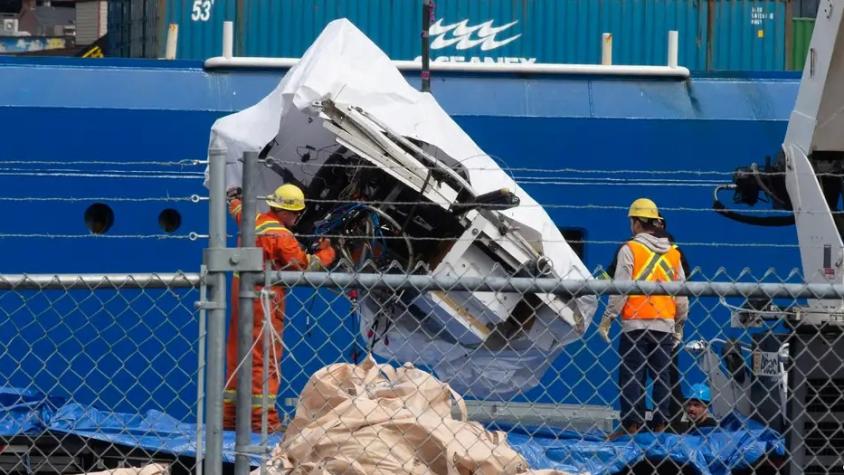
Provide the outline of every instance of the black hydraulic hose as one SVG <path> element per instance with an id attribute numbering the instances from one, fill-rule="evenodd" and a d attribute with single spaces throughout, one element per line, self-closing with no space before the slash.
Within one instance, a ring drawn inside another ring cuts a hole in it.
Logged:
<path id="1" fill-rule="evenodd" d="M 755 180 L 761 189 L 769 196 L 783 206 L 788 207 L 788 204 L 773 192 L 764 182 L 761 178 L 759 169 L 756 163 L 752 163 L 750 168 L 753 173 Z"/>
<path id="2" fill-rule="evenodd" d="M 795 219 L 793 215 L 785 216 L 753 216 L 742 214 L 738 212 L 730 210 L 719 200 L 717 195 L 719 190 L 723 189 L 727 186 L 723 185 L 715 188 L 714 194 L 713 209 L 718 213 L 725 217 L 744 224 L 773 227 L 795 225 Z"/>

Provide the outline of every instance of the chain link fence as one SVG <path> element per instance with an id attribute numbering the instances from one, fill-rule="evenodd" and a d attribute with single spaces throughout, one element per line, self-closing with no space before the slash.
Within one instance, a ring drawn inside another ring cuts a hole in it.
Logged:
<path id="1" fill-rule="evenodd" d="M 263 473 L 527 473 L 549 469 L 553 473 L 839 473 L 844 470 L 841 407 L 844 387 L 842 321 L 838 312 L 844 289 L 822 276 L 750 272 L 705 274 L 699 269 L 682 269 L 681 248 L 669 246 L 634 265 L 633 278 L 612 280 L 602 268 L 590 273 L 569 260 L 573 271 L 552 267 L 542 260 L 507 259 L 529 248 L 519 246 L 518 228 L 485 225 L 496 220 L 492 212 L 477 212 L 456 232 L 446 226 L 424 234 L 413 216 L 430 203 L 393 197 L 383 201 L 314 199 L 324 216 L 312 224 L 313 233 L 295 235 L 313 254 L 293 264 L 272 253 L 285 228 L 256 210 L 258 196 L 255 187 L 260 160 L 256 153 L 244 153 L 243 200 L 228 203 L 239 224 L 240 249 L 226 249 L 220 226 L 224 212 L 221 150 L 210 151 L 211 246 L 205 258 L 211 274 L 240 273 L 233 292 L 238 334 L 228 333 L 226 378 L 208 388 L 226 387 L 220 403 L 224 428 L 237 430 L 235 473 L 246 473 L 259 458 Z M 215 403 L 210 388 L 208 414 L 210 425 Z M 331 237 L 332 251 L 320 240 Z"/>
<path id="2" fill-rule="evenodd" d="M 282 369 L 284 410 L 297 438 L 288 439 L 277 449 L 269 468 L 313 463 L 327 452 L 377 466 L 378 456 L 388 465 L 417 435 L 415 429 L 397 429 L 390 417 L 380 422 L 386 434 L 375 443 L 344 406 L 313 390 L 334 379 L 340 388 L 364 388 L 347 402 L 362 411 L 372 399 L 388 407 L 391 396 L 366 387 L 366 372 L 348 378 L 334 363 L 343 362 L 362 368 L 371 350 L 377 361 L 398 364 L 408 361 L 444 377 L 466 402 L 469 418 L 479 430 L 506 430 L 508 444 L 534 469 L 556 469 L 568 473 L 610 473 L 681 469 L 693 473 L 838 473 L 843 469 L 844 435 L 840 411 L 844 402 L 844 338 L 836 316 L 826 314 L 820 322 L 806 298 L 840 298 L 843 289 L 832 285 L 802 284 L 796 275 L 790 280 L 759 282 L 695 281 L 682 284 L 518 278 L 440 277 L 330 272 L 326 273 L 280 272 L 272 281 L 297 288 L 288 294 Z M 584 295 L 689 295 L 689 317 L 680 342 L 670 332 L 653 344 L 654 335 L 622 327 L 617 320 L 606 343 L 597 330 L 597 321 L 587 326 L 559 353 L 545 354 L 540 341 L 554 331 L 545 328 L 527 339 L 541 322 L 536 313 L 515 327 L 500 321 L 479 345 L 460 343 L 477 335 L 467 311 L 461 329 L 438 319 L 426 301 L 441 291 L 453 296 L 454 308 L 471 309 L 473 296 L 486 291 L 502 300 L 549 292 L 569 300 Z M 624 408 L 622 387 L 631 391 L 631 380 L 619 379 L 621 370 L 640 380 L 642 367 L 650 371 L 643 396 L 627 396 L 636 409 Z M 345 432 L 350 440 L 335 454 L 314 426 L 334 425 L 330 432 Z M 607 440 L 631 411 L 641 410 L 642 426 L 611 441 Z M 326 405 L 318 421 L 305 420 L 313 410 L 314 399 Z M 534 364 L 534 353 L 553 360 L 549 367 Z M 424 341 L 407 338 L 407 332 L 426 333 L 430 338 Z M 449 351 L 430 352 L 443 341 L 453 342 Z M 492 364 L 478 371 L 478 362 L 493 353 Z M 471 458 L 474 450 L 471 444 L 462 448 L 461 455 Z M 303 454 L 301 446 L 309 444 L 317 454 Z M 640 363 L 634 363 L 637 351 L 644 353 Z M 382 447 L 386 440 L 391 440 L 397 448 Z M 664 374 L 666 389 L 657 388 Z M 442 437 L 433 428 L 430 437 Z M 709 394 L 698 392 L 702 384 Z M 421 409 L 418 424 L 424 425 Z"/>
<path id="3" fill-rule="evenodd" d="M 199 274 L 87 275 L 0 275 L 0 397 L 3 409 L 0 418 L 0 472 L 5 473 L 77 473 L 161 462 L 173 465 L 173 473 L 190 472 L 196 464 L 193 457 L 185 458 L 172 451 L 172 436 L 178 434 L 186 448 L 195 449 L 197 417 L 199 320 L 194 304 L 199 298 Z"/>
<path id="4" fill-rule="evenodd" d="M 820 277 L 775 273 L 683 271 L 687 279 L 612 280 L 602 268 L 556 276 L 543 261 L 507 263 L 501 250 L 516 241 L 498 226 L 480 228 L 478 218 L 459 236 L 412 236 L 397 232 L 405 221 L 380 214 L 377 201 L 313 200 L 328 209 L 348 214 L 324 233 L 297 234 L 295 238 L 320 260 L 278 270 L 266 261 L 261 232 L 276 225 L 256 222 L 258 195 L 245 174 L 238 248 L 227 225 L 224 174 L 220 151 L 211 149 L 209 242 L 202 274 L 42 275 L 0 275 L 0 447 L 0 471 L 12 473 L 78 473 L 162 463 L 170 473 L 400 473 L 713 473 L 844 473 L 844 319 L 839 309 L 844 287 Z M 628 318 L 646 305 L 665 305 L 674 304 L 674 321 L 643 325 Z M 423 213 L 423 203 L 394 196 L 391 209 Z M 436 256 L 427 263 L 411 263 L 410 254 Z M 454 248 L 462 248 L 460 260 L 441 257 Z M 332 237 L 332 257 L 319 238 Z M 246 154 L 245 161 L 256 166 L 257 154 Z M 480 240 L 481 233 L 502 235 Z"/>
<path id="5" fill-rule="evenodd" d="M 837 315 L 826 313 L 821 322 L 808 303 L 840 297 L 844 289 L 831 285 L 802 283 L 801 277 L 707 281 L 703 275 L 683 284 L 513 277 L 502 278 L 344 272 L 342 265 L 331 272 L 281 271 L 263 277 L 276 286 L 287 289 L 283 332 L 260 321 L 257 336 L 284 339 L 278 407 L 284 429 L 297 435 L 280 442 L 271 434 L 243 452 L 271 454 L 266 471 L 306 467 L 335 447 L 343 434 L 345 463 L 353 458 L 367 474 L 372 465 L 390 467 L 409 444 L 417 446 L 410 459 L 437 472 L 433 446 L 454 452 L 452 463 L 458 470 L 492 454 L 485 467 L 495 471 L 553 469 L 568 473 L 648 472 L 679 469 L 693 473 L 836 473 L 841 469 L 844 396 L 843 338 Z M 166 462 L 173 474 L 195 471 L 198 404 L 199 318 L 194 303 L 202 300 L 199 274 L 175 275 L 47 276 L 5 276 L 1 278 L 3 398 L 3 473 L 74 472 Z M 667 428 L 654 426 L 654 384 L 647 385 L 641 429 L 612 441 L 605 440 L 621 423 L 622 326 L 616 321 L 607 344 L 596 329 L 603 305 L 559 352 L 548 355 L 542 341 L 553 329 L 532 333 L 541 322 L 536 313 L 518 325 L 494 324 L 481 344 L 460 343 L 466 338 L 477 338 L 473 321 L 464 320 L 462 332 L 421 308 L 439 291 L 452 296 L 452 305 L 468 309 L 479 292 L 504 300 L 545 293 L 570 301 L 586 296 L 673 294 L 689 296 L 689 316 L 681 344 L 670 346 L 671 364 L 660 368 L 651 358 L 646 365 L 656 374 L 671 373 Z M 696 384 L 705 384 L 712 393 L 705 409 L 717 426 L 692 424 L 689 397 Z M 383 431 L 376 437 L 348 412 L 373 403 L 394 412 L 371 421 Z M 399 365 L 408 361 L 450 383 L 454 392 L 432 391 L 432 382 Z M 443 393 L 453 402 L 431 427 L 429 408 L 438 409 Z M 435 341 L 448 341 L 463 354 L 429 353 Z M 421 343 L 400 336 L 406 328 L 432 337 Z M 342 404 L 331 398 L 351 389 L 362 391 Z M 481 369 L 500 374 L 478 373 L 477 362 L 491 354 L 491 365 Z M 395 374 L 383 365 L 372 369 L 369 357 L 399 367 Z M 534 353 L 552 361 L 546 368 L 533 364 Z M 419 424 L 435 443 L 419 443 Z M 470 444 L 459 435 L 467 427 L 474 431 Z M 256 300 L 270 306 L 268 293 L 258 292 Z M 332 426 L 329 432 L 314 432 L 314 424 Z M 265 345 L 265 338 L 256 338 L 252 351 Z M 390 406 L 397 399 L 410 414 Z M 314 450 L 308 457 L 301 454 L 303 444 Z M 432 398 L 414 403 L 414 394 Z M 336 464 L 328 473 L 343 473 Z M 392 354 L 416 354 L 406 359 Z"/>

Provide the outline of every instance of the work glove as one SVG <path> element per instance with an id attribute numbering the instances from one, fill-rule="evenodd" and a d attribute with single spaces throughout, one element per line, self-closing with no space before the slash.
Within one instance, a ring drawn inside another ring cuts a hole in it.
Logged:
<path id="1" fill-rule="evenodd" d="M 673 350 L 677 348 L 682 344 L 684 332 L 683 327 L 679 325 L 675 325 Z"/>
<path id="2" fill-rule="evenodd" d="M 612 324 L 613 319 L 610 317 L 604 316 L 599 324 L 598 331 L 601 336 L 607 343 L 611 342 L 609 335 L 610 328 Z"/>
<path id="3" fill-rule="evenodd" d="M 239 187 L 234 187 L 229 189 L 228 189 L 226 193 L 226 199 L 227 203 L 231 203 L 234 199 L 240 199 L 242 195 L 242 189 Z"/>
<path id="4" fill-rule="evenodd" d="M 321 238 L 317 243 L 317 251 L 314 253 L 319 253 L 321 260 L 324 260 L 326 266 L 329 266 L 335 262 L 336 258 L 336 252 L 333 247 L 330 239 L 326 238 Z"/>
<path id="5" fill-rule="evenodd" d="M 318 243 L 318 250 L 324 250 L 332 247 L 332 244 L 330 239 L 326 238 L 321 238 Z"/>

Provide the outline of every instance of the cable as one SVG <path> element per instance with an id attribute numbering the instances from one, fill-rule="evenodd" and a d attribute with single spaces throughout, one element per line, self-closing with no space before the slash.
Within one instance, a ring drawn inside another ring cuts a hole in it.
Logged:
<path id="1" fill-rule="evenodd" d="M 575 177 L 561 176 L 557 177 L 544 175 L 546 176 L 517 176 L 511 177 L 516 181 L 532 183 L 536 180 L 542 181 L 546 181 L 550 179 L 561 180 L 571 180 L 582 181 L 588 183 L 602 184 L 617 183 L 624 183 L 633 182 L 638 183 L 683 184 L 688 183 L 714 185 L 722 184 L 723 180 L 680 179 L 662 178 L 621 178 L 599 177 Z"/>
<path id="2" fill-rule="evenodd" d="M 734 171 L 704 170 L 644 170 L 622 169 L 599 169 L 555 168 L 511 167 L 463 167 L 467 170 L 482 171 L 511 171 L 545 173 L 571 173 L 594 174 L 610 174 L 614 175 L 621 174 L 628 175 L 633 174 L 656 175 L 711 175 L 731 177 Z M 384 169 L 385 165 L 335 163 L 322 165 L 326 167 Z M 500 160 L 490 155 L 477 155 L 471 157 L 467 157 L 456 161 L 462 165 L 465 161 L 481 157 L 487 157 Z M 274 159 L 274 162 L 280 164 L 301 165 L 300 161 Z M 763 172 L 768 175 L 784 174 L 784 172 Z M 400 164 L 392 165 L 397 169 L 405 169 Z"/>
<path id="3" fill-rule="evenodd" d="M 373 240 L 374 235 L 358 235 L 338 234 L 332 235 L 327 233 L 335 230 L 343 224 L 344 217 L 357 210 L 365 209 L 378 215 L 394 227 L 399 232 L 401 228 L 396 220 L 386 213 L 379 209 L 373 206 L 356 203 L 345 206 L 342 206 L 335 209 L 329 214 L 338 216 L 314 228 L 313 234 L 300 234 L 300 236 L 313 238 L 326 237 L 347 238 L 356 238 Z M 394 236 L 404 240 L 408 254 L 407 261 L 407 268 L 411 268 L 414 261 L 414 251 L 411 239 L 406 233 L 402 232 L 399 236 Z M 378 226 L 381 241 L 394 237 L 385 236 L 380 231 L 380 226 Z"/>
<path id="4" fill-rule="evenodd" d="M 775 311 L 771 310 L 760 310 L 735 306 L 730 304 L 726 302 L 726 300 L 723 296 L 719 296 L 719 304 L 732 311 L 737 312 L 751 313 L 759 315 L 780 316 L 785 314 L 790 315 L 797 315 L 796 311 L 784 309 Z"/>
<path id="5" fill-rule="evenodd" d="M 670 187 L 703 187 L 708 188 L 712 187 L 715 183 L 688 183 L 666 182 L 654 182 L 632 181 L 608 182 L 606 181 L 596 182 L 559 181 L 555 180 L 545 180 L 543 181 L 516 182 L 519 184 L 532 185 L 546 185 L 569 186 L 647 186 Z"/>
<path id="6" fill-rule="evenodd" d="M 349 205 L 353 204 L 372 205 L 407 206 L 415 205 L 433 207 L 441 207 L 440 204 L 429 201 L 370 201 L 334 199 L 308 198 L 308 202 L 326 204 L 340 204 Z M 603 210 L 621 210 L 627 212 L 629 205 L 574 204 L 552 203 L 541 203 L 527 204 L 523 202 L 519 206 L 519 208 L 529 208 L 570 209 L 582 210 L 586 209 Z M 666 206 L 659 209 L 663 211 L 692 212 L 703 212 L 710 213 L 714 210 L 710 207 L 678 207 Z M 779 213 L 792 215 L 792 211 L 774 209 L 768 210 L 750 209 L 742 210 L 743 213 Z M 801 210 L 800 213 L 811 214 L 826 214 L 826 210 Z M 480 203 L 461 203 L 462 205 L 469 206 L 487 204 L 478 202 Z"/>
<path id="7" fill-rule="evenodd" d="M 414 261 L 414 251 L 411 240 L 407 234 L 401 231 L 401 236 L 405 242 L 408 254 L 407 260 L 408 262 L 408 269 L 412 268 Z M 377 208 L 367 205 L 360 205 L 372 210 L 389 222 L 397 231 L 402 230 L 398 223 L 398 222 L 386 213 Z M 381 237 L 386 238 L 386 235 Z"/>
<path id="8" fill-rule="evenodd" d="M 710 241 L 712 242 L 680 242 L 677 244 L 683 247 L 698 246 L 723 247 L 747 247 L 752 248 L 756 247 L 789 248 L 799 248 L 798 244 L 766 243 L 747 243 Z M 544 239 L 530 242 L 537 242 L 552 243 L 559 242 L 610 245 L 619 245 L 628 242 L 628 240 L 576 240 L 554 239 Z M 413 240 L 458 242 L 465 241 L 474 241 L 474 238 L 467 238 L 431 237 L 417 238 L 405 236 L 384 236 L 383 239 L 390 240 L 402 239 L 409 242 Z M 371 237 L 363 235 L 326 234 L 322 235 L 318 234 L 297 234 L 297 236 L 312 238 L 326 237 L 327 238 L 349 238 L 349 237 L 362 239 Z M 823 247 L 819 245 L 809 247 Z"/>
<path id="9" fill-rule="evenodd" d="M 789 226 L 795 224 L 795 217 L 793 214 L 789 216 L 749 216 L 734 211 L 728 210 L 724 204 L 718 199 L 718 191 L 725 189 L 731 185 L 723 185 L 715 188 L 713 192 L 713 208 L 716 212 L 729 219 L 745 224 L 774 227 L 781 226 Z"/>
<path id="10" fill-rule="evenodd" d="M 791 207 L 781 199 L 774 193 L 770 189 L 763 181 L 760 175 L 760 171 L 755 161 L 750 167 L 753 172 L 754 178 L 756 182 L 759 186 L 766 194 L 777 202 L 784 207 Z"/>

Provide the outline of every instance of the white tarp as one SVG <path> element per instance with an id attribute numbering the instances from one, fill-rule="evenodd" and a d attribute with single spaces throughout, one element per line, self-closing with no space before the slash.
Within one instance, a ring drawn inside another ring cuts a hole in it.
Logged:
<path id="1" fill-rule="evenodd" d="M 339 105 L 359 106 L 400 134 L 432 145 L 466 167 L 471 185 L 477 195 L 503 188 L 512 189 L 521 200 L 520 206 L 502 212 L 529 242 L 541 242 L 541 252 L 552 261 L 555 273 L 562 278 L 590 278 L 590 273 L 571 249 L 548 214 L 507 175 L 494 160 L 484 153 L 444 111 L 430 94 L 420 92 L 410 86 L 384 53 L 348 20 L 340 19 L 330 23 L 306 52 L 298 64 L 289 70 L 275 90 L 254 106 L 216 121 L 212 129 L 211 142 L 218 140 L 227 150 L 227 186 L 235 186 L 241 183 L 241 165 L 238 159 L 246 151 L 259 151 L 272 140 L 277 141 L 271 156 L 281 161 L 305 184 L 324 158 L 314 157 L 302 161 L 303 150 L 318 150 L 335 145 L 335 137 L 323 127 L 316 102 L 328 99 Z M 551 351 L 539 352 L 526 342 L 514 341 L 510 349 L 495 352 L 481 348 L 471 350 L 471 357 L 464 351 L 452 351 L 453 343 L 431 340 L 399 325 L 391 330 L 389 340 L 405 342 L 401 354 L 380 344 L 374 348 L 377 354 L 405 359 L 417 354 L 414 363 L 432 366 L 439 376 L 461 390 L 480 386 L 485 391 L 505 393 L 533 386 L 563 345 L 580 336 L 583 330 L 561 329 L 558 342 Z M 590 296 L 577 299 L 575 305 L 587 328 L 596 308 L 596 299 Z M 259 194 L 270 194 L 282 181 L 277 174 L 267 170 L 261 176 Z"/>

